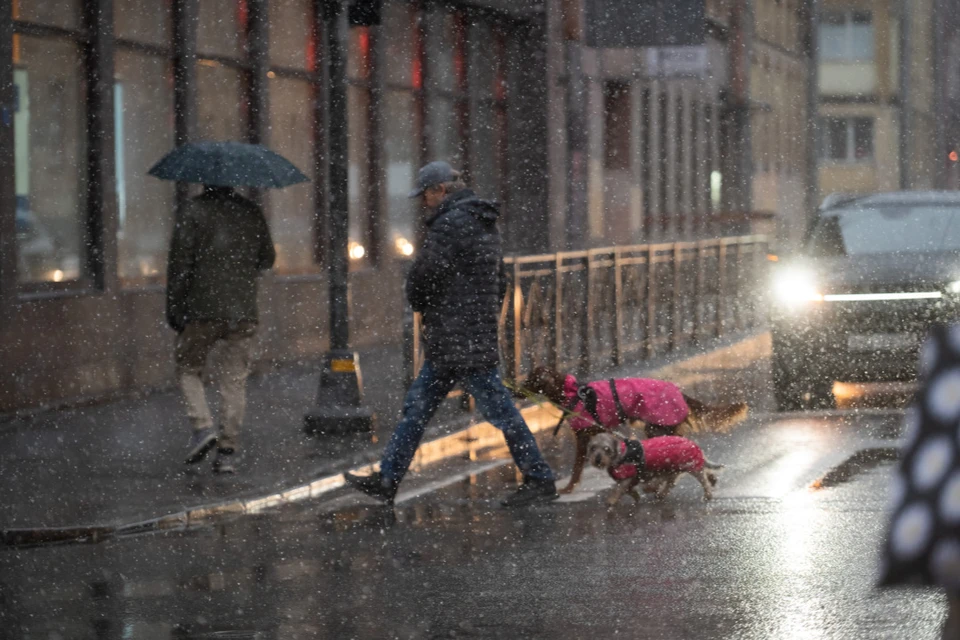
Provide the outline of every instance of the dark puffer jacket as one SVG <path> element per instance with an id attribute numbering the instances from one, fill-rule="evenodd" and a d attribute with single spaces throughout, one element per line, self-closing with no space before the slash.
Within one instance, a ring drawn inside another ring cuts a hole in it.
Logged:
<path id="1" fill-rule="evenodd" d="M 499 233 L 496 224 L 500 209 L 496 203 L 481 199 L 467 188 L 450 195 L 442 202 L 435 215 L 427 221 L 428 230 L 424 245 L 413 264 L 407 282 L 407 296 L 414 310 L 422 313 L 426 356 L 437 369 L 463 372 L 494 367 L 499 365 L 498 322 L 500 309 L 507 285 Z"/>
<path id="2" fill-rule="evenodd" d="M 235 324 L 258 322 L 257 281 L 261 271 L 271 268 L 275 259 L 275 252 L 267 223 L 259 206 L 238 194 L 227 190 L 216 190 L 203 193 L 188 203 L 173 233 L 169 255 L 166 313 L 169 325 L 179 333 L 187 323 L 195 321 L 224 321 Z"/>

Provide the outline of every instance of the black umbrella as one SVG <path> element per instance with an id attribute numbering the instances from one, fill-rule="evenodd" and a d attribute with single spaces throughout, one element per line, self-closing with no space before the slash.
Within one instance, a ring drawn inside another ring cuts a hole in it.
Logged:
<path id="1" fill-rule="evenodd" d="M 310 180 L 301 171 L 286 159 L 261 145 L 229 141 L 218 142 L 205 141 L 184 144 L 171 151 L 149 170 L 149 174 L 161 179 L 204 184 L 214 186 L 280 188 Z"/>

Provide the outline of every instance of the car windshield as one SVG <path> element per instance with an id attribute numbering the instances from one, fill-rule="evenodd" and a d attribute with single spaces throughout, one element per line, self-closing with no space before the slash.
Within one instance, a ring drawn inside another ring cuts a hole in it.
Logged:
<path id="1" fill-rule="evenodd" d="M 814 257 L 901 253 L 920 253 L 950 251 L 960 251 L 960 206 L 928 205 L 886 205 L 869 207 L 863 206 L 844 209 L 824 215 L 818 222 L 807 244 L 806 253 Z"/>

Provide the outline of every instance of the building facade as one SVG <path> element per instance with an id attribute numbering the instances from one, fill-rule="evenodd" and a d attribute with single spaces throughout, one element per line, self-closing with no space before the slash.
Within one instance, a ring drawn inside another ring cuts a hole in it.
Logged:
<path id="1" fill-rule="evenodd" d="M 949 56 L 942 55 L 945 28 L 955 21 L 956 8 L 933 0 L 823 0 L 818 28 L 819 54 L 819 184 L 821 197 L 833 192 L 857 193 L 903 189 L 948 188 L 947 172 L 949 160 L 946 132 L 948 109 L 943 97 L 949 73 Z"/>
<path id="2" fill-rule="evenodd" d="M 0 407 L 0 414 L 41 405 L 171 384 L 173 334 L 164 323 L 164 278 L 168 241 L 178 208 L 195 190 L 150 178 L 147 169 L 176 144 L 198 139 L 233 139 L 264 143 L 293 161 L 312 182 L 261 194 L 278 254 L 276 269 L 262 281 L 259 360 L 264 363 L 315 359 L 327 348 L 327 170 L 331 162 L 347 164 L 349 183 L 350 324 L 353 346 L 400 342 L 403 273 L 418 243 L 419 213 L 405 196 L 420 164 L 441 157 L 462 168 L 478 192 L 503 202 L 502 228 L 508 252 L 527 253 L 702 237 L 753 230 L 758 211 L 788 229 L 804 218 L 805 170 L 809 42 L 806 0 L 705 0 L 704 46 L 691 57 L 671 58 L 671 52 L 588 47 L 583 38 L 586 0 L 384 0 L 380 25 L 325 27 L 327 0 L 0 0 Z M 349 145 L 343 158 L 327 155 L 327 38 L 338 38 L 346 52 Z"/>

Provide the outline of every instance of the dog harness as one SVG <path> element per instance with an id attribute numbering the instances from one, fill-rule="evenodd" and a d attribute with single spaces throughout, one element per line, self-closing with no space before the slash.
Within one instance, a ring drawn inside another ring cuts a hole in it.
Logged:
<path id="1" fill-rule="evenodd" d="M 611 477 L 618 481 L 634 477 L 639 474 L 641 478 L 647 475 L 674 472 L 697 472 L 705 466 L 705 458 L 701 449 L 691 440 L 678 436 L 661 436 L 642 441 L 628 440 L 620 442 L 621 463 L 615 467 L 611 467 L 608 471 Z"/>
<path id="2" fill-rule="evenodd" d="M 564 392 L 567 399 L 564 418 L 569 419 L 571 428 L 575 431 L 598 426 L 609 431 L 631 419 L 637 419 L 652 425 L 668 427 L 680 424 L 688 417 L 689 409 L 680 390 L 675 384 L 661 380 L 642 378 L 625 378 L 591 382 L 581 386 L 573 375 L 566 375 Z"/>

